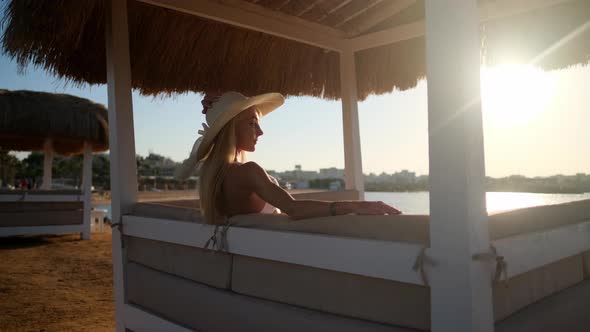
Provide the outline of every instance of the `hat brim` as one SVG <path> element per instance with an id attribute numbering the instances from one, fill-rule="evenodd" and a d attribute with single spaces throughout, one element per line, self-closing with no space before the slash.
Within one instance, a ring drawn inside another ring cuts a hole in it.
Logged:
<path id="1" fill-rule="evenodd" d="M 284 103 L 284 97 L 279 93 L 266 93 L 238 101 L 228 106 L 228 110 L 224 112 L 206 132 L 200 145 L 197 150 L 196 157 L 197 160 L 202 160 L 209 153 L 215 138 L 219 132 L 229 121 L 242 112 L 254 106 L 255 106 L 259 109 L 261 118 L 265 116 L 279 107 Z"/>

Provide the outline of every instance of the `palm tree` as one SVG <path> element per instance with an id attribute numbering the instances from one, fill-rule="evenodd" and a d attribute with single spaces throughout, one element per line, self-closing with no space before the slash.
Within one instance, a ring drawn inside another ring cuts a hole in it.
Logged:
<path id="1" fill-rule="evenodd" d="M 9 154 L 9 151 L 5 150 L 0 150 L 0 187 L 6 186 L 9 184 L 14 183 L 15 177 L 19 170 L 21 166 L 21 162 L 13 155 Z"/>

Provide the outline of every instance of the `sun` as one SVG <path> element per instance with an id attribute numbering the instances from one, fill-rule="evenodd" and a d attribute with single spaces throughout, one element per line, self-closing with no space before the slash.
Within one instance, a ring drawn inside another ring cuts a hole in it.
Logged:
<path id="1" fill-rule="evenodd" d="M 555 85 L 554 79 L 550 74 L 530 65 L 503 65 L 495 67 L 483 69 L 481 74 L 482 104 L 484 122 L 498 127 L 509 127 L 527 124 L 544 111 L 553 96 Z"/>

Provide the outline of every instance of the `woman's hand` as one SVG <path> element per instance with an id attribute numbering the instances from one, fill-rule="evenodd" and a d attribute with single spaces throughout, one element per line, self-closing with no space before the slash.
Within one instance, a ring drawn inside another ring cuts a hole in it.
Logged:
<path id="1" fill-rule="evenodd" d="M 336 215 L 346 214 L 369 215 L 397 215 L 402 213 L 401 211 L 381 201 L 345 201 L 341 202 L 336 202 L 334 208 Z"/>

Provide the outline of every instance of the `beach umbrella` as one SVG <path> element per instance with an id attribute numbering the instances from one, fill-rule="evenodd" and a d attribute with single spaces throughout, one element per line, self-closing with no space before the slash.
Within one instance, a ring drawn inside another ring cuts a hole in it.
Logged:
<path id="1" fill-rule="evenodd" d="M 0 150 L 33 151 L 42 150 L 45 154 L 43 187 L 48 190 L 51 183 L 51 166 L 54 152 L 64 155 L 69 155 L 82 153 L 86 145 L 90 147 L 90 152 L 106 151 L 108 147 L 108 112 L 104 106 L 83 98 L 70 95 L 31 91 L 12 91 L 0 89 Z"/>

